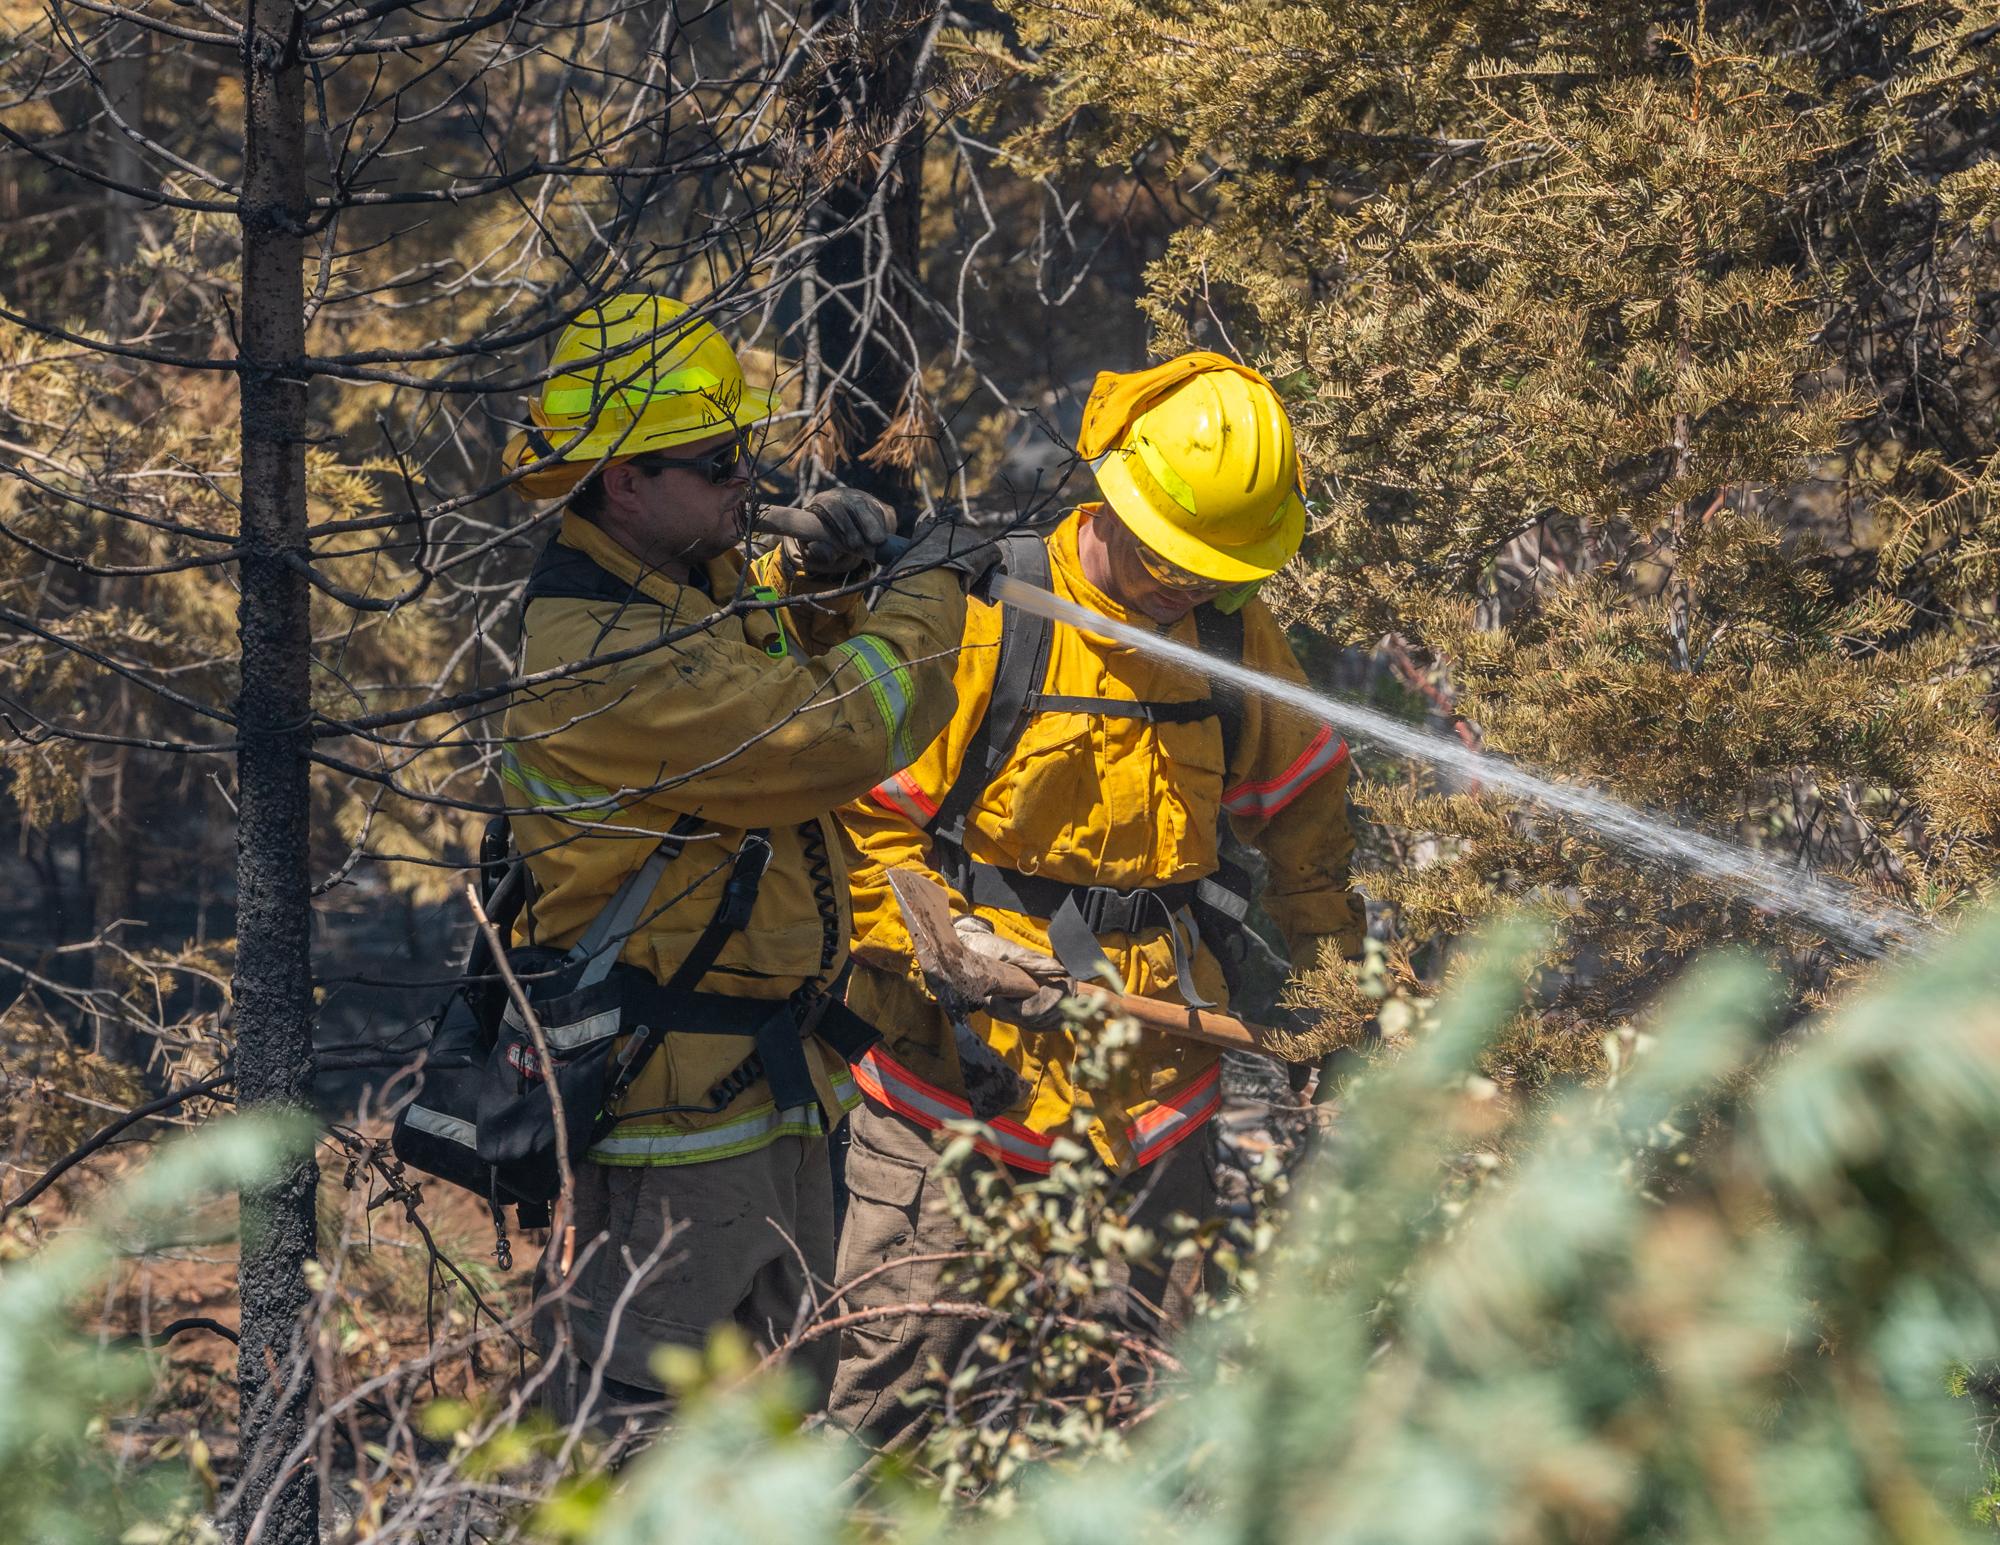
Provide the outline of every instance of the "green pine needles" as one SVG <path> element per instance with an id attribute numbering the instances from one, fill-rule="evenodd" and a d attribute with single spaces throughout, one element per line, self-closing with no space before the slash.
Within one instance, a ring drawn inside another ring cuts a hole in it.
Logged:
<path id="1" fill-rule="evenodd" d="M 1978 1440 L 2000 1341 L 2000 918 L 1989 910 L 1828 1015 L 1788 1029 L 1777 979 L 1741 957 L 1715 957 L 1603 1048 L 1609 1076 L 1538 1099 L 1509 1094 L 1478 1071 L 1515 1013 L 1542 940 L 1519 927 L 1489 936 L 1443 1003 L 1423 1005 L 1405 1051 L 1371 1058 L 1290 1197 L 1278 1243 L 1258 1258 L 1256 1285 L 1175 1349 L 1183 1370 L 1120 1443 L 1085 1442 L 1065 1462 L 1028 1468 L 971 1514 L 906 1479 L 854 1492 L 860 1455 L 823 1432 L 798 1432 L 785 1388 L 718 1357 L 710 1387 L 691 1386 L 672 1435 L 607 1487 L 586 1450 L 558 1462 L 525 1448 L 497 1475 L 489 1451 L 463 1443 L 428 1456 L 424 1492 L 476 1502 L 483 1538 L 610 1545 L 752 1538 L 793 1545 L 872 1540 L 1242 1542 L 1729 1541 L 1762 1544 L 1989 1539 L 1990 1479 Z M 66 1327 L 66 1308 L 109 1259 L 108 1237 L 164 1195 L 186 1196 L 188 1164 L 261 1152 L 237 1126 L 161 1160 L 151 1179 L 66 1248 L 6 1268 L 0 1331 L 1 1448 L 55 1485 L 18 1488 L 15 1538 L 66 1539 L 212 1540 L 164 1465 L 118 1468 L 104 1462 L 97 1414 L 129 1399 L 130 1383 Z"/>
<path id="2" fill-rule="evenodd" d="M 2000 13 L 1989 5 L 1562 4 L 1019 4 L 1049 112 L 1013 149 L 1027 165 L 1100 165 L 1173 181 L 1198 212 L 1151 270 L 1147 307 L 1163 354 L 1196 344 L 1238 351 L 1280 380 L 1300 429 L 1315 517 L 1305 564 L 1278 597 L 1303 634 L 1367 648 L 1393 635 L 1421 684 L 1491 748 L 1827 870 L 1928 913 L 1992 890 L 2000 841 L 1993 665 L 2000 656 L 2000 170 Z M 1588 836 L 1404 768 L 1377 764 L 1357 792 L 1377 839 L 1362 883 L 1413 951 L 1446 941 L 1523 896 L 1560 916 L 1539 983 L 1541 1040 L 1503 1070 L 1525 1076 L 1600 1062 L 1599 1036 L 1709 941 L 1771 939 L 1769 926 L 1708 889 L 1632 865 Z M 1840 968 L 1790 936 L 1807 997 Z"/>
<path id="3" fill-rule="evenodd" d="M 1118 1450 L 1030 1475 L 993 1517 L 947 1523 L 932 1497 L 893 1494 L 867 1513 L 863 1535 L 884 1540 L 1238 1542 L 1712 1542 L 1939 1541 L 1988 1538 L 1974 1373 L 2000 1354 L 2000 1172 L 1990 1160 L 2000 1134 L 2000 916 L 1984 914 L 1952 942 L 1773 1050 L 1784 995 L 1773 977 L 1738 957 L 1701 966 L 1633 1032 L 1607 1040 L 1608 1079 L 1537 1101 L 1510 1097 L 1476 1071 L 1520 1001 L 1522 974 L 1543 946 L 1518 929 L 1492 938 L 1409 1052 L 1373 1062 L 1293 1198 L 1280 1244 L 1246 1302 L 1193 1337 L 1185 1386 Z M 713 1517 L 646 1534 L 669 1518 L 661 1485 L 683 1486 L 711 1422 L 738 1433 L 757 1396 L 737 1391 L 689 1413 L 687 1437 L 641 1467 L 595 1544 L 728 1537 Z M 785 1435 L 715 1457 L 717 1495 L 755 1495 L 763 1467 L 780 1487 L 819 1454 L 814 1438 Z M 856 1538 L 854 1520 L 831 1509 L 791 1518 L 781 1538 L 802 1545 Z"/>

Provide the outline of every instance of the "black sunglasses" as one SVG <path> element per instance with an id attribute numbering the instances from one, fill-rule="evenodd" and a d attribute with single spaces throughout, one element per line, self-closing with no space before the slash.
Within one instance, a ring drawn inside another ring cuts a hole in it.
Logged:
<path id="1" fill-rule="evenodd" d="M 722 486 L 737 478 L 740 472 L 747 478 L 752 459 L 748 443 L 740 437 L 700 456 L 689 458 L 678 458 L 650 454 L 633 457 L 633 464 L 647 476 L 653 476 L 671 468 L 698 470 L 712 486 Z"/>

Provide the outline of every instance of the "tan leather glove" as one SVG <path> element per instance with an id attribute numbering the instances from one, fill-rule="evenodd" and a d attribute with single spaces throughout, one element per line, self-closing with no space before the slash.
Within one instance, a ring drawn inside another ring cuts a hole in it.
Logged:
<path id="1" fill-rule="evenodd" d="M 1068 974 L 1055 958 L 997 935 L 988 921 L 973 915 L 961 915 L 953 919 L 954 930 L 963 945 L 974 953 L 1026 972 L 1041 985 L 1025 997 L 993 995 L 981 1005 L 990 1015 L 1030 1031 L 1044 1031 L 1060 1027 L 1063 1021 L 1060 1005 L 1068 990 Z"/>

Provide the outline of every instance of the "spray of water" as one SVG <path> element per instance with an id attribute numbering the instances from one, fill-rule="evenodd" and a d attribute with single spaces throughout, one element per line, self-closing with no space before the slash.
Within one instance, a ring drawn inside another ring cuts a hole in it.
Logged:
<path id="1" fill-rule="evenodd" d="M 1416 759 L 1558 812 L 1625 849 L 1719 883 L 1766 912 L 1801 922 L 1857 953 L 1874 957 L 1896 944 L 1914 942 L 1927 927 L 1915 914 L 1871 904 L 1853 891 L 1767 854 L 1678 826 L 1657 813 L 1644 811 L 1588 786 L 1559 783 L 1348 698 L 1325 695 L 1104 616 L 1005 575 L 994 576 L 993 596 L 1001 602 L 1232 683 L 1336 727 L 1347 737 Z"/>

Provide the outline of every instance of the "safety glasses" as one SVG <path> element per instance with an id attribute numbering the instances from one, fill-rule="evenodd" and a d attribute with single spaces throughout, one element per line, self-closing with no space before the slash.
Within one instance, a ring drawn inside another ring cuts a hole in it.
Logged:
<path id="1" fill-rule="evenodd" d="M 679 468 L 697 471 L 712 485 L 719 487 L 737 479 L 748 480 L 752 473 L 754 464 L 748 442 L 740 437 L 698 457 L 680 458 L 649 454 L 634 458 L 634 463 L 650 477 L 670 468 Z"/>
<path id="2" fill-rule="evenodd" d="M 1218 594 L 1226 587 L 1226 583 L 1193 573 L 1173 564 L 1141 542 L 1134 536 L 1132 543 L 1138 561 L 1149 577 L 1165 589 L 1184 595 L 1207 596 Z"/>

